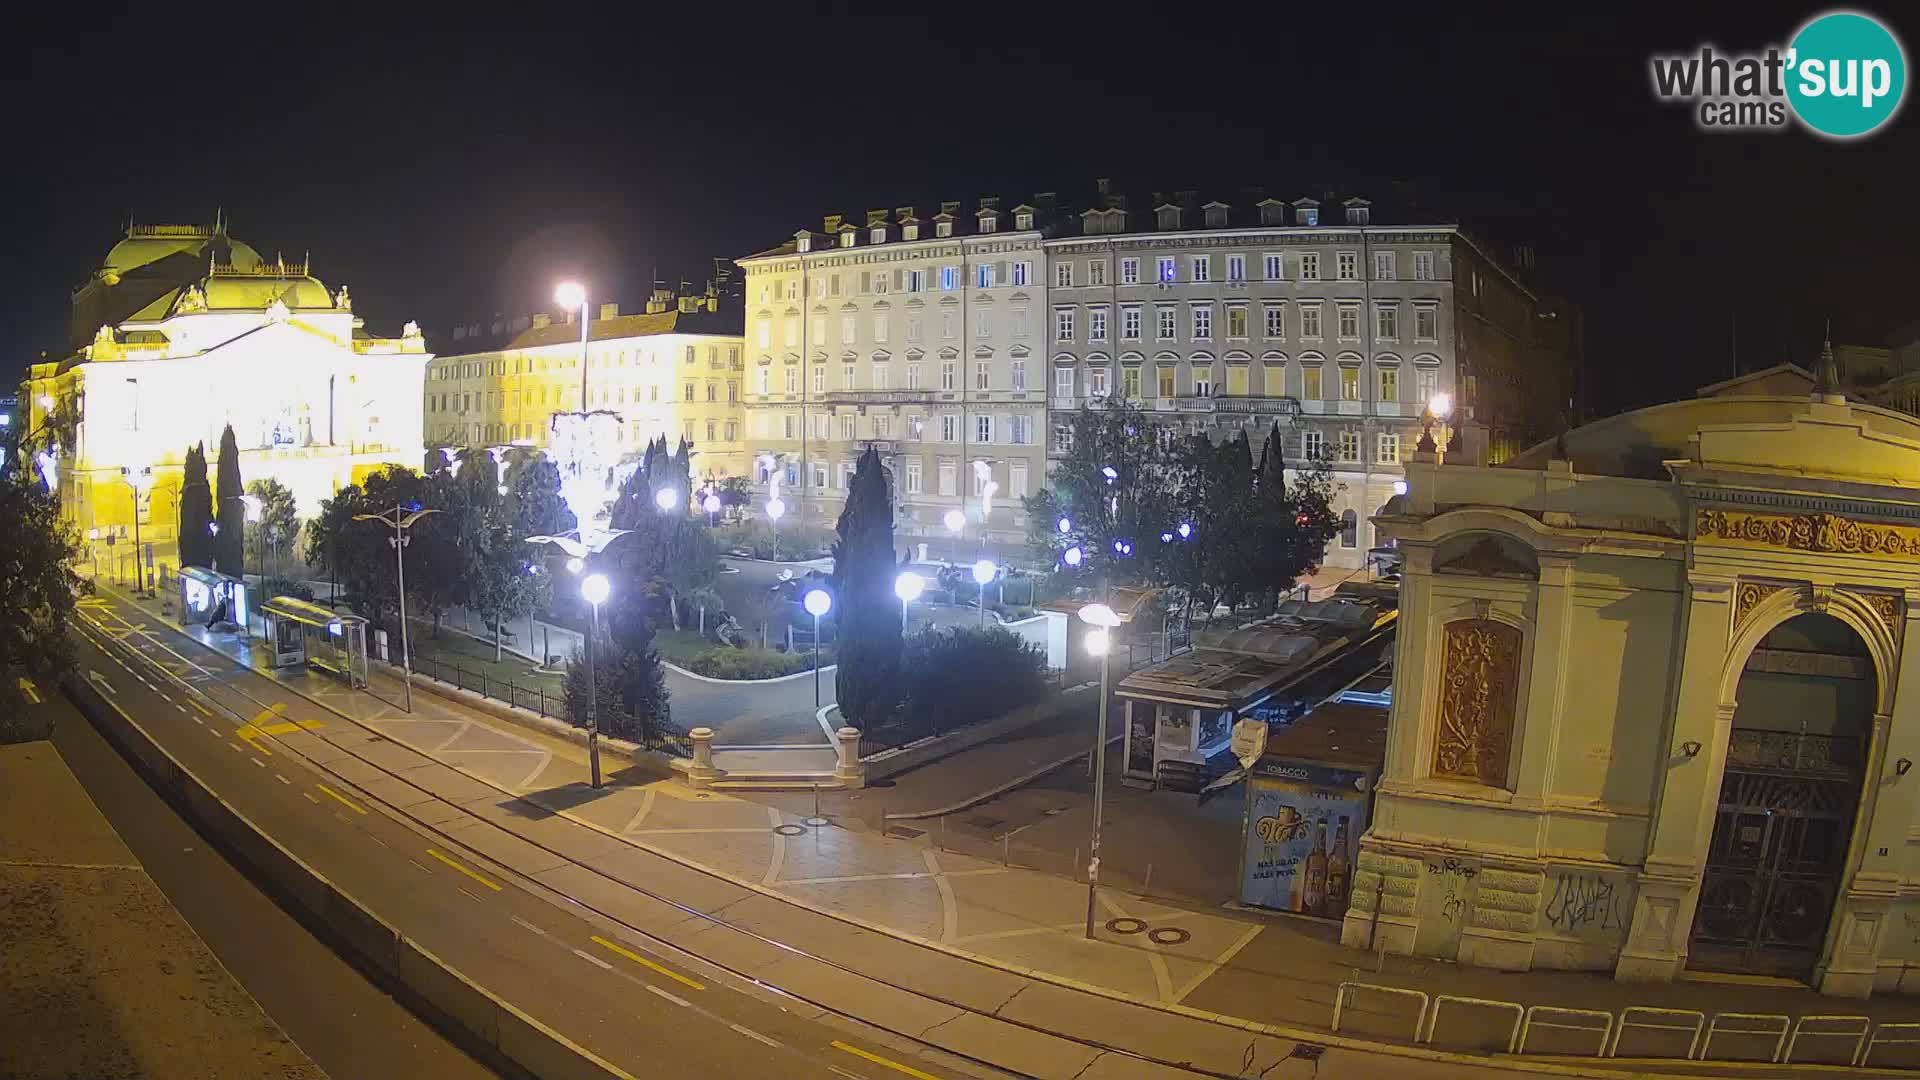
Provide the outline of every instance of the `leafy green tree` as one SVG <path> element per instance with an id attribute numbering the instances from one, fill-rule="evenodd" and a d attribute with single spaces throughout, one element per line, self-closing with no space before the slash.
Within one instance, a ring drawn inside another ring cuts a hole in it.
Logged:
<path id="1" fill-rule="evenodd" d="M 264 559 L 271 555 L 277 565 L 280 545 L 294 543 L 300 529 L 296 501 L 291 491 L 276 479 L 270 477 L 256 479 L 247 483 L 247 492 L 260 502 L 259 521 L 247 521 L 247 545 Z M 262 566 L 259 571 L 264 574 L 267 570 Z"/>
<path id="2" fill-rule="evenodd" d="M 183 468 L 181 495 L 179 502 L 178 554 L 181 565 L 211 568 L 214 554 L 209 526 L 214 522 L 212 492 L 208 482 L 204 444 L 199 444 L 188 449 Z"/>
<path id="3" fill-rule="evenodd" d="M 673 624 L 676 629 L 681 628 L 681 605 L 692 602 L 695 595 L 705 591 L 711 593 L 718 579 L 720 567 L 718 547 L 709 530 L 690 520 L 678 520 L 672 524 L 664 573 L 673 597 L 672 608 Z"/>
<path id="4" fill-rule="evenodd" d="M 220 440 L 214 508 L 218 528 L 212 539 L 214 569 L 239 578 L 245 574 L 244 540 L 245 536 L 245 504 L 239 497 L 245 491 L 240 472 L 240 455 L 233 427 L 229 424 L 224 427 Z"/>
<path id="5" fill-rule="evenodd" d="M 596 641 L 592 679 L 588 678 L 585 652 L 577 648 L 568 663 L 562 690 L 569 719 L 576 727 L 586 727 L 589 695 L 594 703 L 597 728 L 604 734 L 648 745 L 655 744 L 670 721 L 670 695 L 664 680 L 664 671 L 650 640 L 646 648 L 637 652 L 624 650 L 615 640 L 613 635 L 604 624 Z"/>
<path id="6" fill-rule="evenodd" d="M 1074 576 L 1090 579 L 1100 574 L 1113 584 L 1166 579 L 1166 567 L 1161 561 L 1159 536 L 1175 526 L 1181 470 L 1172 433 L 1133 404 L 1110 397 L 1097 406 L 1085 406 L 1070 417 L 1071 450 L 1054 467 L 1048 489 L 1022 499 L 1029 518 L 1029 543 L 1055 561 L 1070 547 L 1079 547 L 1086 558 Z M 1061 534 L 1056 523 L 1064 517 L 1070 521 L 1070 530 Z"/>
<path id="7" fill-rule="evenodd" d="M 510 456 L 506 476 L 507 487 L 506 508 L 512 534 L 519 539 L 537 535 L 560 535 L 577 528 L 577 522 L 561 494 L 560 476 L 556 465 L 549 459 Z"/>
<path id="8" fill-rule="evenodd" d="M 71 570 L 83 551 L 77 531 L 60 519 L 58 501 L 31 470 L 19 469 L 0 477 L 0 526 L 7 538 L 0 554 L 0 672 L 19 666 L 40 675 L 55 676 L 71 668 L 72 652 L 66 629 L 74 617 L 77 595 L 91 588 Z"/>
<path id="9" fill-rule="evenodd" d="M 928 626 L 906 637 L 901 665 L 905 702 L 904 721 L 937 732 L 990 718 L 1042 697 L 1048 688 L 1044 649 L 999 625 L 982 628 Z"/>
<path id="10" fill-rule="evenodd" d="M 869 445 L 858 461 L 838 523 L 831 583 L 838 629 L 836 691 L 842 715 L 854 726 L 873 726 L 892 714 L 899 704 L 902 631 L 900 606 L 893 592 L 895 565 L 892 500 L 889 479 L 875 449 Z"/>

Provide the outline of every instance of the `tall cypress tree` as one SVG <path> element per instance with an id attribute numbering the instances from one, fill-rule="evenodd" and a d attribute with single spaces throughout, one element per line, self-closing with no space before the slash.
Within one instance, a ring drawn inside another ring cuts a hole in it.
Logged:
<path id="1" fill-rule="evenodd" d="M 181 565 L 210 568 L 212 559 L 212 547 L 209 526 L 213 521 L 212 496 L 208 481 L 204 443 L 188 448 L 184 466 L 179 511 L 178 553 Z"/>
<path id="2" fill-rule="evenodd" d="M 244 557 L 245 503 L 239 498 L 244 492 L 235 433 L 229 423 L 224 429 L 221 437 L 217 465 L 217 483 L 214 520 L 219 524 L 217 534 L 213 536 L 212 553 L 214 567 L 223 573 L 239 577 L 245 574 Z"/>
<path id="3" fill-rule="evenodd" d="M 837 527 L 832 583 L 838 632 L 836 689 L 842 716 L 854 727 L 879 723 L 899 705 L 902 632 L 900 605 L 892 590 L 895 571 L 892 504 L 888 477 L 873 446 L 869 445 L 858 461 Z"/>

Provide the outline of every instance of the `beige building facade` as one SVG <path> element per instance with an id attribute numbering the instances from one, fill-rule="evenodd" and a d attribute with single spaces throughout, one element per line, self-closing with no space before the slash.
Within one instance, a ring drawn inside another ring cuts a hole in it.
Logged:
<path id="1" fill-rule="evenodd" d="M 1371 826 L 1363 838 L 1344 941 L 1502 969 L 1559 968 L 1613 971 L 1621 980 L 1672 980 L 1685 970 L 1804 979 L 1828 993 L 1861 996 L 1920 984 L 1920 954 L 1907 927 L 1920 918 L 1919 780 L 1908 773 L 1920 749 L 1920 646 L 1910 652 L 1920 599 L 1920 420 L 1845 399 L 1828 376 L 1815 388 L 1778 369 L 1684 400 L 1592 423 L 1495 467 L 1408 463 L 1409 490 L 1374 519 L 1405 556 L 1389 747 Z"/>
<path id="2" fill-rule="evenodd" d="M 663 435 L 671 445 L 684 438 L 693 445 L 695 480 L 748 475 L 743 439 L 743 348 L 737 304 L 710 289 L 705 295 L 682 296 L 657 288 L 643 313 L 622 315 L 615 304 L 602 304 L 590 325 L 583 373 L 581 330 L 576 316 L 556 322 L 548 315 L 533 315 L 525 326 L 503 326 L 496 341 L 464 330 L 452 346 L 456 354 L 438 357 L 427 370 L 422 418 L 429 446 L 550 446 L 554 413 L 601 410 L 619 415 L 616 436 L 621 452 L 640 453 L 648 442 Z"/>

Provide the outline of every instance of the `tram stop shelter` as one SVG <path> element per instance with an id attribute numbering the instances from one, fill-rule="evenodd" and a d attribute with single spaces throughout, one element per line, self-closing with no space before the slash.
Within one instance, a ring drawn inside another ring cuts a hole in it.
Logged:
<path id="1" fill-rule="evenodd" d="M 288 596 L 275 596 L 260 607 L 265 623 L 264 638 L 276 668 L 304 665 L 336 676 L 355 688 L 364 688 L 370 683 L 366 646 L 367 620 L 358 616 L 336 612 L 321 605 Z"/>
<path id="2" fill-rule="evenodd" d="M 178 575 L 180 598 L 179 617 L 182 625 L 196 624 L 210 627 L 220 623 L 229 623 L 244 630 L 250 627 L 249 598 L 246 583 L 242 579 L 201 567 L 183 566 Z"/>

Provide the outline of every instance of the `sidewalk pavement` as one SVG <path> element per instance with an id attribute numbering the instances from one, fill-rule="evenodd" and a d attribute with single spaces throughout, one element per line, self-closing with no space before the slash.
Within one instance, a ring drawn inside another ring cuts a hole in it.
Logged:
<path id="1" fill-rule="evenodd" d="M 0 1076 L 272 1076 L 292 1080 L 325 1080 L 324 1075 L 240 986 L 154 883 L 66 765 L 51 742 L 39 741 L 0 747 L 0 943 L 0 1002 Z"/>
<path id="2" fill-rule="evenodd" d="M 1796 1015 L 1867 1015 L 1883 1020 L 1920 1020 L 1920 1003 L 1887 995 L 1866 1002 L 1825 999 L 1809 989 L 1683 981 L 1666 985 L 1622 985 L 1605 973 L 1544 972 L 1509 974 L 1417 958 L 1385 957 L 1339 947 L 1336 923 L 1203 908 L 1102 888 L 1095 940 L 1083 939 L 1088 887 L 1070 878 L 942 849 L 938 833 L 877 829 L 889 789 L 822 795 L 824 821 L 809 826 L 810 796 L 752 800 L 690 790 L 676 781 L 636 783 L 637 769 L 598 793 L 585 788 L 584 750 L 425 694 L 415 694 L 416 716 L 399 719 L 389 705 L 361 693 L 323 690 L 313 677 L 295 676 L 301 692 L 399 742 L 522 797 L 525 802 L 763 896 L 751 909 L 768 916 L 772 899 L 870 931 L 995 968 L 1166 1010 L 1240 1026 L 1249 1022 L 1326 1031 L 1339 984 L 1355 981 L 1519 1003 L 1608 1010 L 1636 1006 Z M 1342 1029 L 1407 1040 L 1409 1017 L 1378 999 L 1348 1013 Z M 502 825 L 537 841 L 547 823 L 523 811 L 502 816 Z M 909 965 L 885 975 L 909 987 L 929 974 Z M 714 910 L 688 895 L 692 907 Z M 488 745 L 470 753 L 475 738 Z"/>

